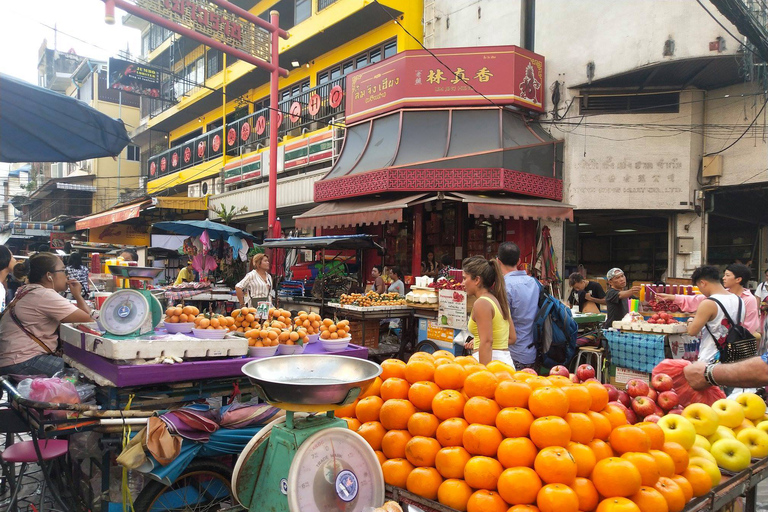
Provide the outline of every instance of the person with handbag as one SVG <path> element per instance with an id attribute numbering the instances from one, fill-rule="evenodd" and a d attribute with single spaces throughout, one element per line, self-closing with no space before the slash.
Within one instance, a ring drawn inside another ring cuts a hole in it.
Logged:
<path id="1" fill-rule="evenodd" d="M 60 323 L 83 322 L 92 322 L 92 312 L 82 297 L 82 285 L 74 279 L 68 280 L 64 263 L 57 255 L 50 253 L 38 253 L 31 256 L 26 262 L 27 284 L 18 289 L 13 301 L 7 305 L 6 309 L 0 317 L 0 375 L 46 375 L 50 377 L 65 367 L 63 359 L 56 354 L 59 350 L 59 340 L 58 333 Z M 73 304 L 58 294 L 65 291 L 69 288 L 78 305 Z"/>

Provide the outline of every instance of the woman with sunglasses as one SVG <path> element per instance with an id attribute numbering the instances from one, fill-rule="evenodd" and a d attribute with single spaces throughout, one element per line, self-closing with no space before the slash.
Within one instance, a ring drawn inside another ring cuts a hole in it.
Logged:
<path id="1" fill-rule="evenodd" d="M 51 253 L 38 253 L 28 259 L 26 265 L 28 284 L 19 288 L 13 301 L 8 304 L 0 319 L 0 375 L 53 375 L 65 367 L 63 359 L 57 355 L 59 339 L 58 332 L 60 323 L 83 322 L 92 322 L 92 312 L 83 298 L 81 284 L 75 280 L 68 280 L 64 263 L 59 257 Z M 58 294 L 66 291 L 67 286 L 78 304 L 76 306 Z"/>

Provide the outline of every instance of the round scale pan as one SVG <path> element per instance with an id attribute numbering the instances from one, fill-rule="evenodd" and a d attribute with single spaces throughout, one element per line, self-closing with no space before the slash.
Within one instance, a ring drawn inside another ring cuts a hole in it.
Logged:
<path id="1" fill-rule="evenodd" d="M 345 405 L 345 401 L 351 395 L 350 402 L 362 394 L 382 371 L 381 367 L 375 363 L 362 359 L 344 356 L 303 354 L 286 357 L 270 358 L 248 362 L 242 367 L 242 371 L 252 382 L 265 400 L 276 407 L 293 411 L 318 412 L 335 410 Z"/>

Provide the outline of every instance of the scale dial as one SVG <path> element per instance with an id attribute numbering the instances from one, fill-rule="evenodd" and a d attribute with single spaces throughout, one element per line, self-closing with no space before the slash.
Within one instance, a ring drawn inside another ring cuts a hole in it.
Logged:
<path id="1" fill-rule="evenodd" d="M 380 507 L 384 502 L 385 489 L 382 470 L 377 456 L 364 439 L 350 430 L 342 428 L 331 428 L 317 432 L 301 444 L 291 464 L 288 477 L 288 503 L 291 512 L 326 512 L 330 510 L 342 512 L 361 512 L 371 507 Z"/>
<path id="2" fill-rule="evenodd" d="M 140 292 L 130 289 L 123 289 L 115 292 L 105 301 L 100 312 L 99 320 L 103 327 L 109 332 L 116 335 L 128 335 L 140 330 L 143 325 L 149 320 L 151 321 L 151 313 L 148 300 Z"/>

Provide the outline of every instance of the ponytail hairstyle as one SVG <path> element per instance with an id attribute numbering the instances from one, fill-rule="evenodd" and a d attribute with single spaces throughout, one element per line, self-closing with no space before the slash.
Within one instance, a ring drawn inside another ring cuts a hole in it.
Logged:
<path id="1" fill-rule="evenodd" d="M 462 265 L 462 270 L 473 278 L 480 277 L 481 282 L 483 287 L 489 291 L 498 301 L 504 319 L 508 321 L 510 317 L 509 305 L 506 290 L 504 284 L 504 277 L 499 262 L 495 260 L 488 261 L 481 256 L 473 256 L 463 260 Z"/>

